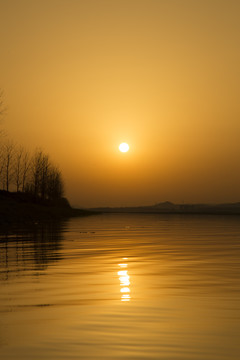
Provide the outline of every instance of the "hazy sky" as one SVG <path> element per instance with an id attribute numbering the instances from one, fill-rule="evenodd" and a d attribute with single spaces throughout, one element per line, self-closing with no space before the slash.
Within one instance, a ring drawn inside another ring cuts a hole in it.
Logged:
<path id="1" fill-rule="evenodd" d="M 109 205 L 129 205 L 150 204 L 167 200 L 175 202 L 213 202 L 240 201 L 240 27 L 240 0 L 200 0 L 31 0 L 0 0 L 0 39 L 1 45 L 0 68 L 0 87 L 4 92 L 4 101 L 8 109 L 3 125 L 9 136 L 31 150 L 37 146 L 42 148 L 62 170 L 66 185 L 66 194 L 73 205 L 86 207 Z M 130 144 L 130 151 L 125 154 L 119 153 L 118 146 L 124 141 Z"/>

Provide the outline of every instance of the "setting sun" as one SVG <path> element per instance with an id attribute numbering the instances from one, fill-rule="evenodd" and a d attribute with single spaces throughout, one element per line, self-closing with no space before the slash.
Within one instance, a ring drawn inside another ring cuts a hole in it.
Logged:
<path id="1" fill-rule="evenodd" d="M 129 145 L 126 143 L 121 143 L 119 146 L 119 150 L 122 152 L 128 152 L 129 150 Z"/>

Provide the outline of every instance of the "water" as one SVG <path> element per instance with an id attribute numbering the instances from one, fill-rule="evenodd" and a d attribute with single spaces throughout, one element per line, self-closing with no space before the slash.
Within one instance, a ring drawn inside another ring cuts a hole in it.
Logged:
<path id="1" fill-rule="evenodd" d="M 85 218 L 76 218 L 60 224 L 37 225 L 30 229 L 16 229 L 0 236 L 0 358 L 4 360 L 13 359 L 35 360 L 50 359 L 111 359 L 216 360 L 239 360 L 240 353 L 240 219 L 236 217 L 153 215 L 102 215 Z"/>

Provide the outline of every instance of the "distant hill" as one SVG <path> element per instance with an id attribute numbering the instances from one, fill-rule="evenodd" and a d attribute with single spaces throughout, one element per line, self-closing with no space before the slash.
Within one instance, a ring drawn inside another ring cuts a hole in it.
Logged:
<path id="1" fill-rule="evenodd" d="M 175 204 L 171 202 L 167 201 L 150 206 L 126 207 L 102 207 L 89 209 L 89 210 L 101 212 L 106 213 L 143 213 L 176 214 L 203 214 L 236 215 L 240 215 L 240 202 L 235 203 L 217 204 Z"/>
<path id="2" fill-rule="evenodd" d="M 170 209 L 175 208 L 176 205 L 174 203 L 167 201 L 165 202 L 159 203 L 154 205 L 153 207 L 157 208 L 161 208 L 161 209 L 165 208 L 166 209 Z"/>

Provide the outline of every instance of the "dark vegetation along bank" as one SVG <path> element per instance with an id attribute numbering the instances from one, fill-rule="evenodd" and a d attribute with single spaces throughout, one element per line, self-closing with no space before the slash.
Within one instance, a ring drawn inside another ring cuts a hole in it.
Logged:
<path id="1" fill-rule="evenodd" d="M 49 156 L 42 151 L 37 149 L 32 155 L 21 146 L 18 146 L 8 140 L 2 142 L 0 148 L 0 226 L 16 223 L 29 223 L 41 221 L 61 219 L 65 217 L 89 215 L 91 213 L 84 210 L 76 209 L 71 208 L 66 198 L 64 198 L 64 185 L 61 172 L 52 162 Z"/>
<path id="2" fill-rule="evenodd" d="M 90 214 L 90 212 L 71 208 L 66 198 L 64 198 L 64 185 L 61 172 L 51 161 L 48 155 L 44 153 L 40 150 L 36 150 L 32 155 L 22 147 L 19 147 L 8 141 L 1 145 L 0 168 L 0 226 L 16 223 L 26 223 L 49 220 L 55 220 L 73 216 L 81 216 Z"/>
<path id="3" fill-rule="evenodd" d="M 68 217 L 88 215 L 92 213 L 84 210 L 71 208 L 66 198 L 64 198 L 64 185 L 62 175 L 60 170 L 51 160 L 49 155 L 38 149 L 31 153 L 22 146 L 15 143 L 7 138 L 0 128 L 0 227 L 2 228 L 6 225 L 11 225 L 15 223 L 36 223 L 48 220 L 57 220 Z M 0 90 L 0 122 L 5 114 L 5 110 L 2 99 L 3 94 Z"/>
<path id="4" fill-rule="evenodd" d="M 64 185 L 61 172 L 51 161 L 48 155 L 44 154 L 41 150 L 36 150 L 32 155 L 22 147 L 16 147 L 13 143 L 7 142 L 2 145 L 1 151 L 0 164 L 0 226 L 2 227 L 17 223 L 24 224 L 63 219 L 68 217 L 90 215 L 91 213 L 84 210 L 76 209 L 72 209 L 64 195 Z"/>
<path id="5" fill-rule="evenodd" d="M 61 198 L 53 200 L 43 200 L 39 199 L 37 200 L 30 194 L 19 192 L 9 192 L 1 190 L 0 193 L 0 227 L 7 226 L 13 224 L 27 224 L 45 221 L 53 221 L 75 216 L 84 216 L 89 215 L 92 213 L 87 211 L 79 209 L 73 209 L 65 198 Z"/>

